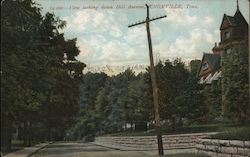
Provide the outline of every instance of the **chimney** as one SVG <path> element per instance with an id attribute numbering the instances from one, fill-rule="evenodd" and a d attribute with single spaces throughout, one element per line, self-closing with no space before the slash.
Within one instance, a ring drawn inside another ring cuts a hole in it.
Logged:
<path id="1" fill-rule="evenodd" d="M 218 56 L 221 52 L 219 47 L 216 41 L 215 44 L 212 50 L 213 52 L 213 54 L 218 54 Z"/>

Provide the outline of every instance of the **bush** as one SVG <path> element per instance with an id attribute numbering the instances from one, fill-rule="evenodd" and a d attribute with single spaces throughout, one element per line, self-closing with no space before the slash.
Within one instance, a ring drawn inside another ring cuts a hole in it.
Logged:
<path id="1" fill-rule="evenodd" d="M 212 135 L 209 137 L 213 139 L 230 140 L 235 140 L 250 141 L 250 127 L 242 127 L 238 128 L 231 128 L 221 133 L 215 134 L 216 135 Z"/>

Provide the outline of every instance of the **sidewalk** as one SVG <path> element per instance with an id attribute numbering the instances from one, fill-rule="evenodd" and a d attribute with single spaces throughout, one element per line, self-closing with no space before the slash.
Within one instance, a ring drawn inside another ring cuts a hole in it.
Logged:
<path id="1" fill-rule="evenodd" d="M 41 149 L 47 146 L 53 142 L 48 142 L 46 143 L 41 143 L 31 147 L 27 147 L 21 150 L 7 154 L 2 157 L 29 157 Z"/>
<path id="2" fill-rule="evenodd" d="M 96 142 L 90 142 L 90 143 L 95 145 L 104 147 L 117 150 L 122 151 L 139 151 L 148 152 L 146 151 L 152 152 L 156 151 L 157 153 L 158 149 L 159 148 L 137 148 L 121 146 L 113 145 L 104 143 Z M 193 147 L 189 147 L 183 148 L 177 147 L 175 148 L 164 149 L 164 150 L 169 153 L 167 154 L 171 154 L 188 153 L 196 153 L 196 149 Z"/>

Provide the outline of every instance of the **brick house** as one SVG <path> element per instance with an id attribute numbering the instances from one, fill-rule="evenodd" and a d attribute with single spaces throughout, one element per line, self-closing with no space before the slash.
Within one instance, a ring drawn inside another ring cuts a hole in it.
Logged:
<path id="1" fill-rule="evenodd" d="M 219 44 L 215 43 L 215 45 L 212 50 L 212 53 L 204 53 L 201 62 L 200 67 L 198 71 L 199 83 L 211 84 L 213 81 L 218 80 L 223 77 L 223 68 L 224 62 L 227 60 L 223 59 L 231 55 L 230 54 L 233 48 L 237 48 L 237 51 L 242 52 L 248 52 L 248 24 L 245 19 L 240 10 L 238 4 L 238 0 L 237 2 L 237 9 L 234 15 L 235 16 L 231 16 L 224 14 L 220 28 L 220 42 Z M 247 53 L 245 58 L 243 58 L 244 62 L 248 62 Z M 242 51 L 242 47 L 245 49 Z"/>

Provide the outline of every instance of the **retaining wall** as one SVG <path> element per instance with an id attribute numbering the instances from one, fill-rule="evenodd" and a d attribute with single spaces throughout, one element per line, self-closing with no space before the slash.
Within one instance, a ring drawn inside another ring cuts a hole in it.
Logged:
<path id="1" fill-rule="evenodd" d="M 196 148 L 198 153 L 203 154 L 201 153 L 206 154 L 213 157 L 250 157 L 250 141 L 245 141 L 231 140 L 227 140 L 209 139 L 200 139 L 197 141 Z"/>
<path id="2" fill-rule="evenodd" d="M 108 137 L 96 137 L 95 140 L 96 143 L 110 145 L 126 147 L 137 149 L 157 149 L 158 145 L 157 144 L 157 137 L 155 136 L 139 136 L 119 137 L 113 137 L 115 136 L 110 137 L 106 136 Z M 167 135 L 163 135 L 162 137 L 164 148 L 165 149 L 185 148 L 195 148 L 196 144 L 199 139 L 203 138 L 216 133 L 193 133 L 191 134 L 183 134 Z"/>

